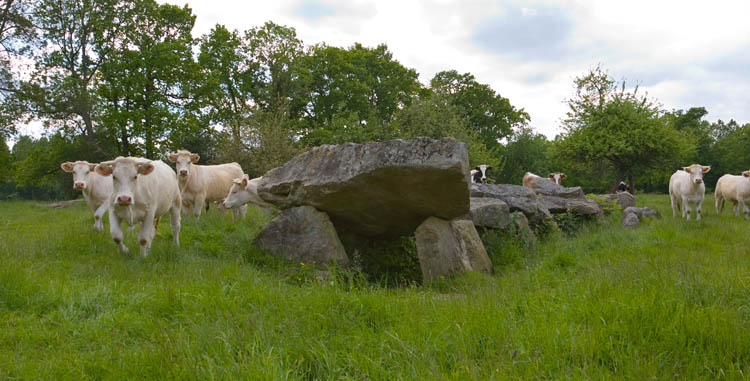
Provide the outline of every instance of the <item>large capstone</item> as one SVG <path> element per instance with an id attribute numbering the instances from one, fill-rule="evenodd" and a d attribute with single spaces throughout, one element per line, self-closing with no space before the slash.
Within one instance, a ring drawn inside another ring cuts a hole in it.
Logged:
<path id="1" fill-rule="evenodd" d="M 424 281 L 431 281 L 446 276 L 472 271 L 491 273 L 492 265 L 474 225 L 470 220 L 458 220 L 448 221 L 433 217 L 429 217 L 415 231 L 416 246 Z"/>
<path id="2" fill-rule="evenodd" d="M 258 193 L 265 200 L 282 208 L 308 205 L 327 213 L 337 229 L 366 237 L 410 235 L 427 217 L 433 216 L 449 220 L 469 212 L 469 171 L 468 154 L 464 143 L 448 138 L 438 140 L 427 138 L 416 138 L 407 140 L 398 139 L 384 142 L 359 144 L 323 145 L 301 154 L 285 164 L 266 173 L 258 187 Z"/>
<path id="3" fill-rule="evenodd" d="M 326 214 L 308 206 L 285 209 L 281 214 L 269 222 L 258 234 L 253 242 L 257 246 L 273 254 L 296 262 L 313 263 L 324 265 L 329 265 L 335 262 L 340 266 L 345 267 L 349 266 L 349 259 L 334 227 Z"/>

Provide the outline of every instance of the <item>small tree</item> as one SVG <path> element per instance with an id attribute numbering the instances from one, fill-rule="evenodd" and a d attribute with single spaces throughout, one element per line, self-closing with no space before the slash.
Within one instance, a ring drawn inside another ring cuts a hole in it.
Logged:
<path id="1" fill-rule="evenodd" d="M 663 117 L 664 113 L 656 102 L 645 95 L 638 94 L 638 87 L 627 90 L 625 82 L 618 83 L 599 67 L 574 80 L 576 95 L 567 101 L 570 110 L 562 125 L 564 132 L 560 139 L 553 145 L 552 154 L 563 162 L 575 168 L 595 168 L 600 169 L 604 166 L 615 173 L 612 191 L 620 181 L 626 180 L 632 190 L 634 189 L 636 176 L 644 171 L 662 168 L 670 168 L 677 165 L 678 160 L 693 150 L 695 145 L 674 128 L 670 118 Z"/>

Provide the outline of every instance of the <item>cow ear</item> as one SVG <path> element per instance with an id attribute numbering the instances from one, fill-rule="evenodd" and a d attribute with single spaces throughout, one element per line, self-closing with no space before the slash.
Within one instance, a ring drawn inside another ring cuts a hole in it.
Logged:
<path id="1" fill-rule="evenodd" d="M 565 179 L 567 177 L 564 173 L 562 174 L 561 175 L 561 179 Z"/>
<path id="2" fill-rule="evenodd" d="M 193 163 L 197 163 L 199 161 L 200 157 L 198 154 L 191 154 L 191 162 Z"/>
<path id="3" fill-rule="evenodd" d="M 73 163 L 69 162 L 63 162 L 65 163 L 61 163 L 60 167 L 66 172 L 72 172 L 73 168 Z"/>
<path id="4" fill-rule="evenodd" d="M 486 169 L 489 170 L 493 168 L 492 166 L 487 166 Z"/>
<path id="5" fill-rule="evenodd" d="M 480 167 L 478 166 L 474 168 L 474 170 L 479 171 L 481 171 Z"/>
<path id="6" fill-rule="evenodd" d="M 688 173 L 691 173 L 690 167 L 683 167 L 683 170 Z"/>
<path id="7" fill-rule="evenodd" d="M 94 171 L 96 167 L 99 164 L 95 163 L 88 163 L 89 169 L 89 171 Z"/>
<path id="8" fill-rule="evenodd" d="M 750 177 L 750 171 L 745 171 L 741 174 L 745 177 Z"/>
<path id="9" fill-rule="evenodd" d="M 95 171 L 99 174 L 103 176 L 108 176 L 112 174 L 113 169 L 111 164 L 100 163 L 95 167 Z"/>
<path id="10" fill-rule="evenodd" d="M 142 175 L 147 175 L 153 172 L 154 168 L 155 168 L 153 164 L 149 162 L 150 163 L 139 163 L 137 166 L 137 172 Z"/>
<path id="11" fill-rule="evenodd" d="M 241 185 L 244 187 L 246 187 L 248 183 L 248 178 L 244 177 L 243 177 L 241 181 Z"/>
<path id="12" fill-rule="evenodd" d="M 703 166 L 702 169 L 703 173 L 706 173 L 710 171 L 711 167 L 712 166 Z"/>
<path id="13" fill-rule="evenodd" d="M 551 172 L 548 176 L 549 179 L 554 180 L 554 174 L 552 173 Z"/>
<path id="14" fill-rule="evenodd" d="M 178 155 L 176 153 L 172 153 L 167 156 L 168 161 L 172 163 L 176 163 Z"/>

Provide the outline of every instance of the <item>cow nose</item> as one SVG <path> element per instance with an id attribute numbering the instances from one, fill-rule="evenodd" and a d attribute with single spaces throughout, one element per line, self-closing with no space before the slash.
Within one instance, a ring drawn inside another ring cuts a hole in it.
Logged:
<path id="1" fill-rule="evenodd" d="M 488 178 L 484 177 L 482 179 L 481 177 L 481 182 L 484 183 L 486 183 L 487 179 Z"/>
<path id="2" fill-rule="evenodd" d="M 75 182 L 74 187 L 76 189 L 83 189 L 84 187 L 84 183 L 82 182 Z"/>
<path id="3" fill-rule="evenodd" d="M 696 184 L 700 184 L 702 183 L 702 179 L 697 179 L 695 180 Z"/>
<path id="4" fill-rule="evenodd" d="M 120 195 L 122 196 L 118 196 L 117 200 L 119 204 L 127 205 L 131 204 L 132 200 L 133 199 L 129 196 L 125 195 Z"/>
<path id="5" fill-rule="evenodd" d="M 183 169 L 184 170 L 180 170 L 180 175 L 182 176 L 186 176 L 188 173 L 188 171 Z"/>

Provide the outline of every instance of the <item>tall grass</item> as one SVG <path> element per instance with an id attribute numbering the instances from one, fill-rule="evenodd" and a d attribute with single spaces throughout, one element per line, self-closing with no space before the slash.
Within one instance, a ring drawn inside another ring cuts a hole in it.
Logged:
<path id="1" fill-rule="evenodd" d="M 702 222 L 672 219 L 667 196 L 638 196 L 640 206 L 656 207 L 666 217 L 647 221 L 635 230 L 620 230 L 617 214 L 598 225 L 587 225 L 575 237 L 555 233 L 528 249 L 515 245 L 494 245 L 493 258 L 501 258 L 492 277 L 473 273 L 423 286 L 383 288 L 349 272 L 334 270 L 331 277 L 318 281 L 309 265 L 282 262 L 255 250 L 250 242 L 267 218 L 255 210 L 247 220 L 238 223 L 212 212 L 198 220 L 184 218 L 180 249 L 172 246 L 168 221 L 163 222 L 148 259 L 118 254 L 108 234 L 93 232 L 91 215 L 82 205 L 56 210 L 39 208 L 30 203 L 0 203 L 0 378 L 223 379 L 472 379 L 551 378 L 559 379 L 644 378 L 746 378 L 750 364 L 750 223 L 728 213 L 716 215 L 712 198 L 707 197 Z M 135 232 L 126 232 L 126 244 L 136 249 Z"/>

